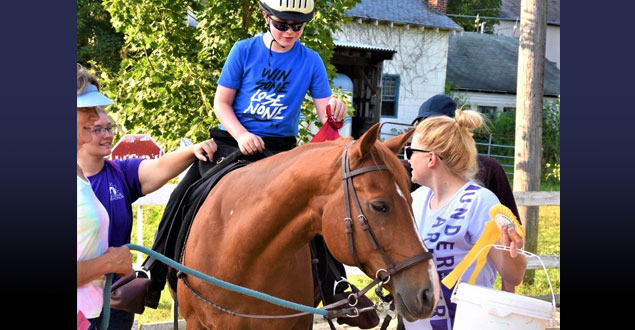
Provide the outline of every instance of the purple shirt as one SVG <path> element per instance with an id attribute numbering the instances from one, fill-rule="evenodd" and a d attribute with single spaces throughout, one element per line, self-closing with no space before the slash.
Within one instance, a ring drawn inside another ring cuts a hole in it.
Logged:
<path id="1" fill-rule="evenodd" d="M 141 189 L 138 172 L 139 164 L 144 159 L 138 158 L 133 159 L 111 161 L 106 159 L 103 169 L 95 175 L 88 177 L 94 192 L 97 197 L 105 207 L 109 215 L 110 222 L 108 240 L 108 246 L 118 247 L 130 242 L 133 219 L 132 206 L 131 204 L 139 198 L 143 196 Z"/>

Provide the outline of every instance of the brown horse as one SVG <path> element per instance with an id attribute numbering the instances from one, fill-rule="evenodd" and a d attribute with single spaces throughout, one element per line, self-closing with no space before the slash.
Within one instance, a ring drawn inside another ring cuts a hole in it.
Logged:
<path id="1" fill-rule="evenodd" d="M 348 147 L 350 138 L 327 142 L 307 144 L 248 165 L 230 173 L 214 188 L 204 202 L 194 220 L 184 252 L 183 264 L 217 278 L 287 300 L 310 306 L 313 302 L 313 284 L 308 243 L 316 234 L 322 234 L 329 249 L 338 260 L 349 265 L 357 264 L 348 247 L 345 220 L 346 208 L 350 209 L 355 251 L 364 272 L 374 278 L 379 269 L 385 269 L 387 258 L 397 263 L 422 254 L 429 255 L 425 260 L 395 273 L 384 287 L 394 295 L 398 314 L 411 321 L 430 316 L 439 298 L 439 285 L 435 266 L 418 234 L 412 213 L 406 171 L 395 155 L 410 137 L 412 131 L 383 142 L 377 141 L 378 124 Z M 263 319 L 234 316 L 211 306 L 196 296 L 180 281 L 177 289 L 180 311 L 186 320 L 188 329 L 309 329 L 313 315 L 282 319 Z M 223 289 L 187 275 L 184 279 L 197 294 L 219 306 L 242 314 L 279 315 L 298 313 L 293 310 Z M 342 157 L 349 160 L 351 171 L 367 167 L 383 167 L 357 174 L 352 183 L 357 197 L 342 191 Z M 358 198 L 360 206 L 385 256 L 372 246 L 357 217 L 356 207 L 345 206 L 346 198 L 351 205 L 356 205 L 354 198 Z"/>

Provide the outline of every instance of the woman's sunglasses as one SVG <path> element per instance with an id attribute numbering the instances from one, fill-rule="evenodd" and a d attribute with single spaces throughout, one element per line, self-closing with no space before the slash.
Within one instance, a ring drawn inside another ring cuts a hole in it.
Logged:
<path id="1" fill-rule="evenodd" d="M 409 146 L 405 146 L 407 147 L 404 147 L 404 152 L 407 160 L 411 159 L 412 156 L 415 151 L 419 152 L 423 152 L 428 153 L 432 152 L 432 151 L 420 149 L 416 149 Z M 443 158 L 437 154 L 437 157 L 441 160 L 443 160 Z"/>
<path id="2" fill-rule="evenodd" d="M 304 22 L 298 23 L 294 23 L 292 24 L 275 20 L 273 18 L 269 17 L 269 18 L 272 22 L 274 27 L 278 30 L 283 32 L 288 31 L 289 27 L 293 30 L 291 31 L 297 32 L 301 30 L 304 24 Z"/>

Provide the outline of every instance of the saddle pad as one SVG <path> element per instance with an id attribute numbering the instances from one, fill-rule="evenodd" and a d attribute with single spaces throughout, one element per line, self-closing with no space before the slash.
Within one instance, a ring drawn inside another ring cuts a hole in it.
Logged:
<path id="1" fill-rule="evenodd" d="M 219 169 L 216 167 L 212 169 L 216 171 L 210 175 L 206 175 L 200 180 L 194 183 L 186 193 L 178 207 L 174 217 L 182 217 L 182 221 L 175 223 L 182 223 L 178 231 L 170 232 L 170 236 L 175 235 L 176 239 L 173 251 L 165 251 L 173 254 L 173 260 L 180 262 L 186 241 L 194 218 L 207 196 L 213 188 L 227 173 L 244 166 L 250 162 L 241 160 L 228 161 L 226 165 Z M 171 268 L 168 274 L 168 282 L 173 289 L 176 289 L 176 274 Z"/>

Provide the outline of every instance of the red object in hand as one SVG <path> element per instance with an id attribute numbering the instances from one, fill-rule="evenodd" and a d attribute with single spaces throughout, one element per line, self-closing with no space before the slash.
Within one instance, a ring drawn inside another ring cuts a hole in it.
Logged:
<path id="1" fill-rule="evenodd" d="M 330 103 L 326 108 L 327 121 L 317 133 L 310 142 L 321 142 L 325 141 L 334 140 L 340 137 L 338 130 L 342 127 L 344 123 L 343 121 L 337 122 L 333 116 L 331 112 Z"/>
<path id="2" fill-rule="evenodd" d="M 85 330 L 89 328 L 91 324 L 90 323 L 90 322 L 84 315 L 82 311 L 79 311 L 77 314 L 77 329 L 80 330 Z"/>

